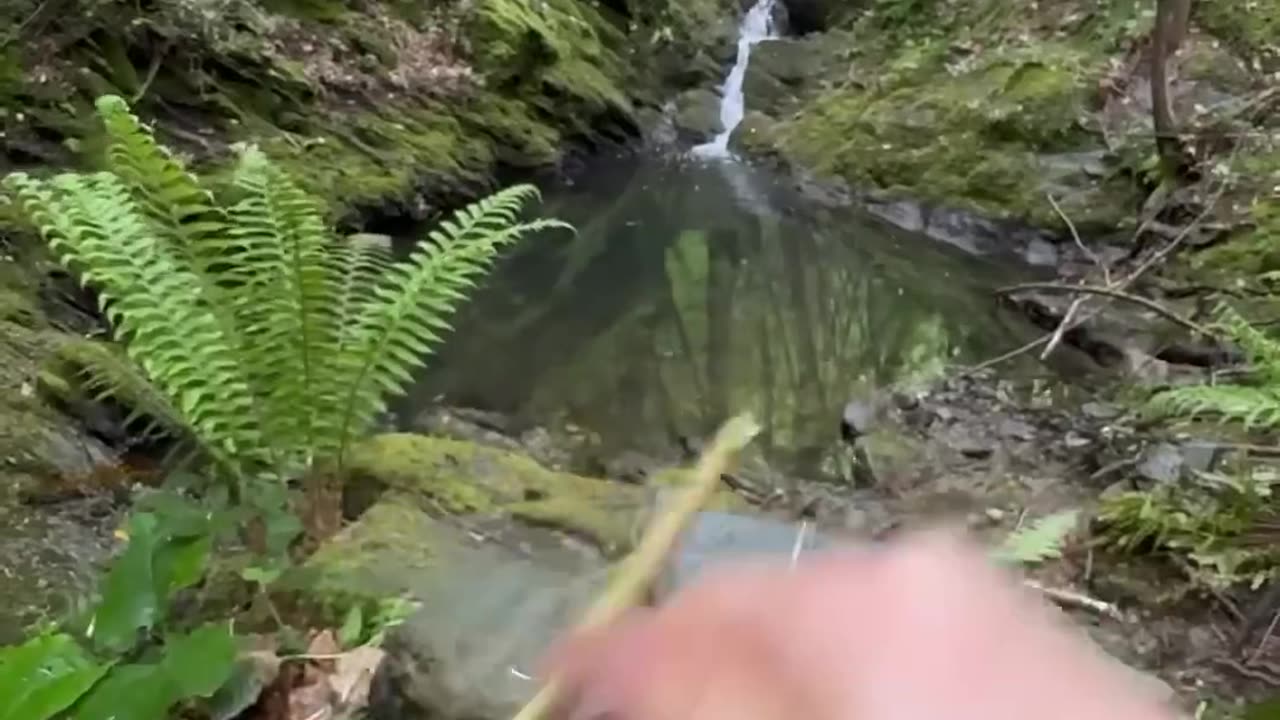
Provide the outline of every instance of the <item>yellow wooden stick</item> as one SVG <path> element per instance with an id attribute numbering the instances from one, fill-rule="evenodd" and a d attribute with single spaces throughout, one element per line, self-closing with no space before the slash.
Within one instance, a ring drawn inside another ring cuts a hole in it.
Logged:
<path id="1" fill-rule="evenodd" d="M 586 613 L 577 629 L 583 630 L 609 624 L 628 609 L 638 604 L 661 571 L 663 563 L 674 547 L 681 534 L 714 494 L 721 476 L 737 453 L 742 450 L 759 431 L 759 427 L 751 415 L 739 415 L 725 424 L 701 455 L 688 488 L 676 498 L 667 511 L 655 514 L 634 551 L 623 561 L 615 578 Z M 514 716 L 513 720 L 542 720 L 559 698 L 561 687 L 557 678 L 552 677 L 528 703 Z"/>

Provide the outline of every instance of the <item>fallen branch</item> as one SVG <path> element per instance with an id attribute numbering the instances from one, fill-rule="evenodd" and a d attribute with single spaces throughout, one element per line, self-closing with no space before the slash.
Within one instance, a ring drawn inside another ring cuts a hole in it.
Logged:
<path id="1" fill-rule="evenodd" d="M 579 626 L 580 631 L 611 623 L 628 609 L 638 604 L 657 578 L 665 561 L 681 534 L 714 493 L 730 461 L 759 431 L 758 425 L 748 416 L 738 416 L 724 425 L 699 460 L 689 487 L 677 497 L 666 512 L 656 515 L 633 552 L 623 561 L 615 578 L 587 612 Z M 515 715 L 513 720 L 540 720 L 557 704 L 562 688 L 559 679 L 553 676 L 529 702 Z"/>
<path id="2" fill-rule="evenodd" d="M 1046 347 L 1039 357 L 1042 362 L 1048 359 L 1048 358 L 1061 342 L 1065 335 L 1069 327 L 1073 326 L 1075 319 L 1086 299 L 1082 296 L 1073 300 L 1062 320 L 1051 336 Z"/>
<path id="3" fill-rule="evenodd" d="M 1033 580 L 1027 580 L 1023 583 L 1028 587 L 1039 592 L 1057 604 L 1067 607 L 1087 610 L 1120 622 L 1125 622 L 1125 617 L 1122 611 L 1115 605 L 1071 590 L 1047 587 Z"/>
<path id="4" fill-rule="evenodd" d="M 1006 295 L 1026 291 L 1063 292 L 1103 296 L 1139 305 L 1148 309 L 1165 318 L 1197 333 L 1208 336 L 1214 335 L 1210 330 L 1188 319 L 1148 298 L 1131 294 L 1115 288 L 1084 285 L 1072 285 L 1060 283 L 1023 283 L 996 289 L 997 294 Z M 1064 318 L 1071 315 L 1071 309 Z M 1077 298 L 1077 303 L 1083 299 Z"/>

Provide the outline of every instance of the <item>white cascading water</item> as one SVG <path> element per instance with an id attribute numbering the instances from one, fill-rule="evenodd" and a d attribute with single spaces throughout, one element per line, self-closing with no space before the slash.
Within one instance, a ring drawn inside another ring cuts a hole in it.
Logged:
<path id="1" fill-rule="evenodd" d="M 728 145 L 730 136 L 741 122 L 745 113 L 745 104 L 743 87 L 752 47 L 760 41 L 776 37 L 772 14 L 777 0 L 757 0 L 756 4 L 750 9 L 740 25 L 736 63 L 723 84 L 720 114 L 722 131 L 709 142 L 693 148 L 693 153 L 703 157 L 725 157 L 729 155 Z"/>

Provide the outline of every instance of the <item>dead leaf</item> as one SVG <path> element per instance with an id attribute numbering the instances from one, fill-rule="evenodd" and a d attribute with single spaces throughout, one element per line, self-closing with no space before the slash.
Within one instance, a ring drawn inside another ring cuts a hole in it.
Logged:
<path id="1" fill-rule="evenodd" d="M 382 649 L 372 646 L 359 646 L 338 659 L 335 673 L 329 679 L 339 705 L 347 714 L 367 706 L 372 679 L 385 654 Z"/>
<path id="2" fill-rule="evenodd" d="M 325 629 L 314 636 L 308 645 L 307 656 L 316 656 L 311 659 L 326 672 L 331 673 L 335 671 L 335 660 L 327 656 L 338 656 L 342 651 L 334 632 L 329 629 Z"/>
<path id="3" fill-rule="evenodd" d="M 289 694 L 287 720 L 332 720 L 335 713 L 333 702 L 334 697 L 333 690 L 325 673 L 313 665 L 308 665 L 303 672 L 301 683 L 292 689 Z"/>

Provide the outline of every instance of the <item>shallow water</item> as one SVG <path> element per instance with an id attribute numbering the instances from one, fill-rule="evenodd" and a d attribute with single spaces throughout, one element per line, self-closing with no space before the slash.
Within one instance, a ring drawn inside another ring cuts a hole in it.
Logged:
<path id="1" fill-rule="evenodd" d="M 1031 330 L 998 310 L 989 290 L 1025 274 L 1018 266 L 970 256 L 929 239 L 900 232 L 858 211 L 826 209 L 789 188 L 775 175 L 732 162 L 705 163 L 633 158 L 601 162 L 568 184 L 545 189 L 544 213 L 570 221 L 579 232 L 531 238 L 510 254 L 454 321 L 456 328 L 413 394 L 412 405 L 438 401 L 504 412 L 537 423 L 575 423 L 600 434 L 606 448 L 646 450 L 669 446 L 675 436 L 704 434 L 732 413 L 751 409 L 763 423 L 765 447 L 796 457 L 829 445 L 837 433 L 840 410 L 850 396 L 936 373 L 948 365 L 984 360 L 1025 341 Z"/>

